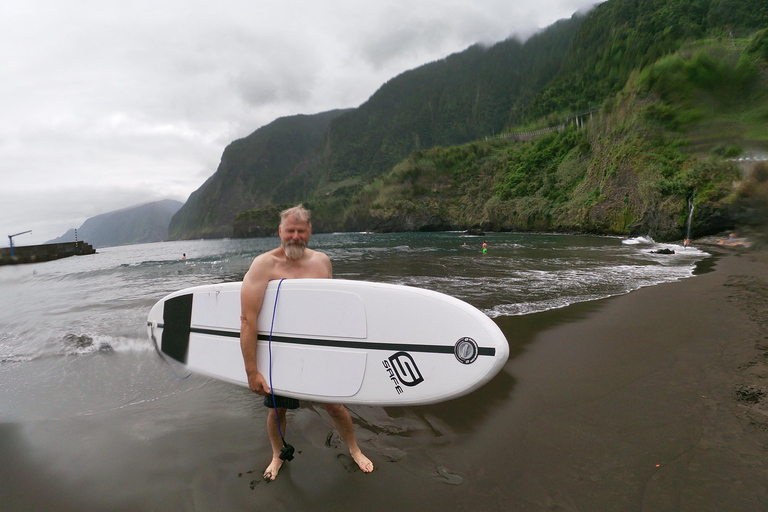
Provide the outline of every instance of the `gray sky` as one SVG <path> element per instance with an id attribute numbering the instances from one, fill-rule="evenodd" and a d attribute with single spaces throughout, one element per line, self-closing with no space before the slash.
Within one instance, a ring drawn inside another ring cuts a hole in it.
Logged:
<path id="1" fill-rule="evenodd" d="M 225 146 L 277 118 L 359 106 L 385 82 L 407 70 L 458 52 L 477 42 L 494 43 L 515 35 L 525 37 L 600 0 L 473 0 L 382 0 L 372 3 L 349 0 L 266 2 L 259 0 L 163 0 L 119 2 L 100 0 L 10 0 L 0 3 L 0 247 L 8 247 L 7 235 L 31 229 L 32 233 L 13 239 L 16 246 L 42 243 L 80 225 L 91 216 L 168 197 L 183 201 L 215 171 Z"/>

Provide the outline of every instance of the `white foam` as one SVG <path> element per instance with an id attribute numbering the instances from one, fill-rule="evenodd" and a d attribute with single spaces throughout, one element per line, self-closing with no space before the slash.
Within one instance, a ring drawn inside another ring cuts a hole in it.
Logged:
<path id="1" fill-rule="evenodd" d="M 641 244 L 652 245 L 656 242 L 650 237 L 636 237 L 634 238 L 630 238 L 622 240 L 622 244 L 629 245 L 636 245 Z"/>

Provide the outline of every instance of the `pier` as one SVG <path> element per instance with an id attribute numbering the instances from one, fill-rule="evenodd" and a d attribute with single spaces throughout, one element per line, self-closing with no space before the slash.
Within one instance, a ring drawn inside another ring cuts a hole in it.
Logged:
<path id="1" fill-rule="evenodd" d="M 44 262 L 79 255 L 87 255 L 96 253 L 95 249 L 88 243 L 81 241 L 70 242 L 27 246 L 15 246 L 12 248 L 0 248 L 0 265 L 5 265 L 31 263 Z"/>

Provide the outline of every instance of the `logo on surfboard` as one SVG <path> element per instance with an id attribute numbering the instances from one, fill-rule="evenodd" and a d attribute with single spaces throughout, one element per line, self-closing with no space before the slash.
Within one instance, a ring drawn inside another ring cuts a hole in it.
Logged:
<path id="1" fill-rule="evenodd" d="M 412 387 L 417 385 L 424 381 L 424 379 L 419 370 L 412 356 L 406 352 L 401 351 L 394 354 L 387 359 L 382 361 L 382 363 L 387 372 L 390 379 L 395 385 L 395 389 L 398 394 L 402 394 L 403 390 L 402 386 Z"/>
<path id="2" fill-rule="evenodd" d="M 475 340 L 469 337 L 461 337 L 454 346 L 454 354 L 458 361 L 464 364 L 471 364 L 476 360 L 479 354 L 479 349 Z"/>

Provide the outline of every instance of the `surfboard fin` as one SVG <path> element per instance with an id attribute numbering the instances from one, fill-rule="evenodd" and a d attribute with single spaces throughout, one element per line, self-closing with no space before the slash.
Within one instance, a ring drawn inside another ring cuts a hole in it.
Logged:
<path id="1" fill-rule="evenodd" d="M 284 441 L 283 442 L 284 445 L 281 451 L 279 458 L 284 461 L 289 461 L 293 460 L 294 456 L 295 449 L 292 445 L 288 444 Z"/>

